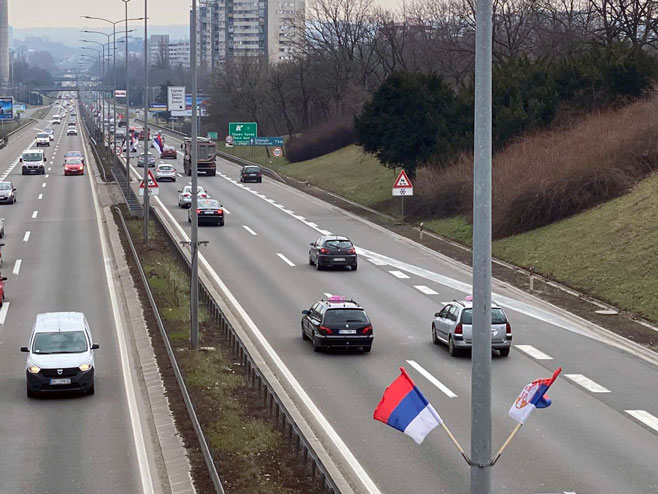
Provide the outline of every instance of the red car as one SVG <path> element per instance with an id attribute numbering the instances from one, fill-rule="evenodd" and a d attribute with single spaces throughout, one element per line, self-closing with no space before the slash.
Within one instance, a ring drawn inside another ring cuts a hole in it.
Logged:
<path id="1" fill-rule="evenodd" d="M 65 176 L 72 175 L 84 175 L 84 164 L 80 158 L 66 158 L 64 165 L 64 172 Z"/>
<path id="2" fill-rule="evenodd" d="M 176 159 L 177 157 L 177 151 L 175 147 L 171 146 L 165 145 L 160 155 L 161 159 L 170 158 Z"/>
<path id="3" fill-rule="evenodd" d="M 5 277 L 1 277 L 0 275 L 0 307 L 2 307 L 5 297 L 5 284 L 4 282 L 8 279 Z"/>

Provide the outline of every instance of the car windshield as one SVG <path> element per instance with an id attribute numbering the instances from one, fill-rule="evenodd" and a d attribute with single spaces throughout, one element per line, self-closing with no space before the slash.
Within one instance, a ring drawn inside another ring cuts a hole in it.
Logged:
<path id="1" fill-rule="evenodd" d="M 158 167 L 159 171 L 172 171 L 173 169 L 174 168 L 170 165 L 162 165 Z"/>
<path id="2" fill-rule="evenodd" d="M 22 157 L 24 161 L 40 161 L 44 158 L 41 157 L 44 156 L 40 153 L 34 152 L 25 152 Z"/>
<path id="3" fill-rule="evenodd" d="M 220 207 L 219 202 L 215 200 L 205 200 L 199 202 L 199 208 L 202 209 L 219 209 Z"/>
<path id="4" fill-rule="evenodd" d="M 352 247 L 352 243 L 350 241 L 346 240 L 329 240 L 325 242 L 326 246 L 334 248 L 348 248 Z"/>
<path id="5" fill-rule="evenodd" d="M 492 308 L 492 324 L 506 324 L 507 320 L 503 311 L 499 308 Z M 461 317 L 461 323 L 467 325 L 472 325 L 472 309 L 463 309 Z"/>
<path id="6" fill-rule="evenodd" d="M 247 166 L 249 167 L 245 167 L 245 172 L 248 173 L 256 173 L 260 171 L 260 169 L 259 167 L 255 167 Z"/>
<path id="7" fill-rule="evenodd" d="M 353 322 L 364 323 L 369 322 L 365 313 L 362 309 L 331 309 L 326 312 L 324 320 L 325 323 L 346 323 Z"/>
<path id="8" fill-rule="evenodd" d="M 37 333 L 35 337 L 32 351 L 36 354 L 49 354 L 72 353 L 79 353 L 87 351 L 87 341 L 83 331 L 61 331 L 57 332 Z"/>
<path id="9" fill-rule="evenodd" d="M 67 159 L 65 164 L 70 165 L 78 165 L 82 164 L 82 161 L 78 158 L 69 158 Z"/>
<path id="10" fill-rule="evenodd" d="M 0 190 L 7 190 L 11 189 L 11 184 L 7 182 L 0 182 Z"/>
<path id="11" fill-rule="evenodd" d="M 188 193 L 190 193 L 192 189 L 190 185 L 184 187 L 183 192 Z M 199 186 L 197 188 L 197 193 L 205 193 L 205 191 L 203 187 Z"/>
<path id="12" fill-rule="evenodd" d="M 41 133 L 37 135 L 37 138 L 49 138 L 49 135 L 46 133 Z"/>
<path id="13" fill-rule="evenodd" d="M 79 152 L 75 151 L 68 151 L 65 156 L 68 157 L 80 157 L 83 155 Z"/>

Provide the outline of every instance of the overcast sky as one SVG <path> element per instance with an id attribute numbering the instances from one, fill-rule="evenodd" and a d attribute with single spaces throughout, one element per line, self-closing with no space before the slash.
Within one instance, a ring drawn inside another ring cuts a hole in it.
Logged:
<path id="1" fill-rule="evenodd" d="M 115 21 L 124 18 L 124 4 L 122 0 L 9 0 L 9 24 L 16 28 L 101 26 L 106 23 L 81 19 L 79 15 L 87 15 L 106 18 Z M 190 0 L 149 0 L 149 22 L 154 25 L 173 24 L 188 24 Z M 142 17 L 144 10 L 144 0 L 131 0 L 128 4 L 128 17 Z M 374 0 L 376 4 L 388 7 L 393 7 L 401 4 L 402 0 Z"/>

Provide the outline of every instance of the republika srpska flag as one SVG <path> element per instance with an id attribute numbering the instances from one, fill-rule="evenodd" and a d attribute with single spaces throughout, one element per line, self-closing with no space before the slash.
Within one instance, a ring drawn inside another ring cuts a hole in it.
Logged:
<path id="1" fill-rule="evenodd" d="M 421 444 L 425 437 L 437 426 L 443 423 L 440 416 L 415 385 L 405 370 L 401 367 L 401 375 L 386 389 L 382 398 L 374 413 L 374 419 L 382 422 L 401 431 L 412 438 L 417 444 Z"/>
<path id="2" fill-rule="evenodd" d="M 521 424 L 524 424 L 527 419 L 535 408 L 546 408 L 551 405 L 551 400 L 545 394 L 558 376 L 562 369 L 561 367 L 556 370 L 551 378 L 547 379 L 539 379 L 532 382 L 525 386 L 522 391 L 513 404 L 508 413 L 511 417 Z"/>

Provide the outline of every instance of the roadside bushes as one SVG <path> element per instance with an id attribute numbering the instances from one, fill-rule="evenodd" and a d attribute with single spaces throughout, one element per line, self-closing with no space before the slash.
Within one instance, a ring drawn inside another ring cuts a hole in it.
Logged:
<path id="1" fill-rule="evenodd" d="M 312 128 L 304 132 L 302 136 L 291 140 L 286 146 L 286 157 L 289 162 L 298 162 L 307 160 L 327 154 L 347 146 L 354 143 L 355 139 L 354 130 L 351 118 L 343 118 L 330 121 L 326 123 Z"/>
<path id="2" fill-rule="evenodd" d="M 591 115 L 572 128 L 538 132 L 508 146 L 493 157 L 493 234 L 498 238 L 527 231 L 562 219 L 625 193 L 639 180 L 658 169 L 658 95 L 620 109 Z M 472 155 L 464 152 L 450 169 L 423 168 L 418 174 L 414 201 L 410 201 L 411 213 L 422 218 L 472 214 Z"/>

